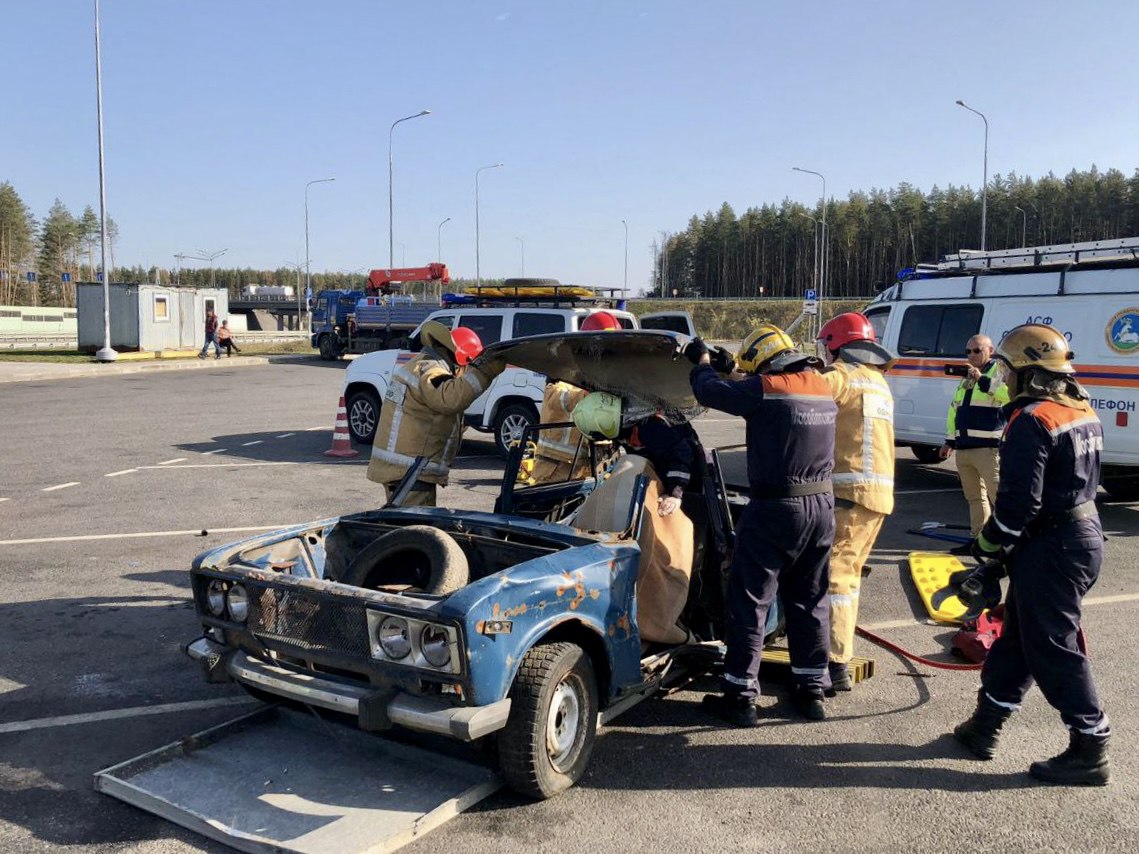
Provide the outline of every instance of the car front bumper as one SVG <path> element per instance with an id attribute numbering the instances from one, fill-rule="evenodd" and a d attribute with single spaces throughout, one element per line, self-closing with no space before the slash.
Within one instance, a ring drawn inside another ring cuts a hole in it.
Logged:
<path id="1" fill-rule="evenodd" d="M 319 673 L 299 670 L 270 663 L 218 643 L 206 636 L 185 645 L 185 654 L 202 665 L 210 682 L 234 681 L 280 698 L 354 716 L 363 730 L 378 731 L 398 725 L 412 730 L 440 735 L 463 741 L 473 741 L 505 727 L 511 706 L 509 697 L 485 706 L 455 706 L 440 698 L 418 696 L 396 689 L 381 689 L 331 678 Z"/>

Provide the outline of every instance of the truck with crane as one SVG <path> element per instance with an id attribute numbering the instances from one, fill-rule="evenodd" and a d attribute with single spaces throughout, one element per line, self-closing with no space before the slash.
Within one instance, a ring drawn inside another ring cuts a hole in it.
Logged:
<path id="1" fill-rule="evenodd" d="M 370 270 L 364 290 L 327 289 L 317 293 L 312 309 L 311 343 L 325 361 L 337 360 L 346 354 L 358 354 L 388 349 L 406 342 L 408 335 L 439 305 L 416 302 L 412 296 L 400 293 L 403 284 L 414 282 L 439 282 L 442 286 L 450 282 L 447 265 L 435 262 L 421 267 Z"/>

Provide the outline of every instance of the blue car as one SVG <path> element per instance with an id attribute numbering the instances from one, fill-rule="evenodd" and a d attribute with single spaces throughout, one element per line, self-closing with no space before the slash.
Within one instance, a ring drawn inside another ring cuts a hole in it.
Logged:
<path id="1" fill-rule="evenodd" d="M 690 638 L 680 645 L 643 644 L 638 629 L 637 582 L 647 480 L 642 476 L 600 524 L 593 512 L 588 531 L 574 525 L 604 477 L 532 486 L 518 485 L 524 450 L 522 445 L 509 458 L 494 513 L 398 506 L 398 496 L 389 506 L 260 535 L 201 554 L 192 566 L 193 600 L 205 634 L 185 647 L 212 681 L 237 682 L 260 699 L 300 704 L 349 716 L 364 730 L 380 732 L 398 726 L 464 741 L 489 739 L 509 786 L 530 798 L 549 798 L 579 781 L 590 759 L 597 728 L 679 677 L 715 668 L 722 650 L 723 581 L 732 539 L 732 519 L 745 502 L 726 476 L 718 453 L 703 454 L 682 508 L 693 521 L 697 541 L 689 595 L 682 617 Z M 674 335 L 640 331 L 539 336 L 498 345 L 513 363 L 588 388 L 615 392 L 680 418 L 697 412 Z M 594 472 L 603 473 L 622 452 L 606 443 L 581 443 Z"/>

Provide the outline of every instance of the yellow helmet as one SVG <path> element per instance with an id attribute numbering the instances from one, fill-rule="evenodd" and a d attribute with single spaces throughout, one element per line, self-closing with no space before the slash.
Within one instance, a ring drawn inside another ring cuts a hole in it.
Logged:
<path id="1" fill-rule="evenodd" d="M 622 411 L 622 402 L 620 398 L 604 392 L 592 392 L 579 401 L 572 411 L 572 419 L 576 427 L 582 434 L 595 438 L 615 439 L 620 432 Z"/>
<path id="2" fill-rule="evenodd" d="M 778 355 L 795 349 L 794 342 L 781 328 L 769 323 L 762 323 L 743 339 L 737 357 L 738 368 L 747 373 L 754 373 Z"/>
<path id="3" fill-rule="evenodd" d="M 1038 368 L 1057 374 L 1075 375 L 1075 370 L 1071 362 L 1074 356 L 1064 335 L 1053 327 L 1041 324 L 1026 324 L 1011 329 L 1001 340 L 994 354 L 994 358 L 1006 364 L 1010 370 L 1017 371 L 1029 368 Z"/>

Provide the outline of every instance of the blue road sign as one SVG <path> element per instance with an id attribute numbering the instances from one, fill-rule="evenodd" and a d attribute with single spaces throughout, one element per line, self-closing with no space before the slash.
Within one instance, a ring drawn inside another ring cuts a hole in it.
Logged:
<path id="1" fill-rule="evenodd" d="M 61 281 L 64 283 L 69 283 L 71 280 L 71 274 L 67 272 L 61 273 Z"/>
<path id="2" fill-rule="evenodd" d="M 817 297 L 816 291 L 813 289 L 809 289 L 805 291 L 804 300 L 809 301 L 816 301 Z"/>
<path id="3" fill-rule="evenodd" d="M 32 271 L 28 271 L 26 275 L 28 283 L 34 283 L 36 280 L 36 273 Z"/>

